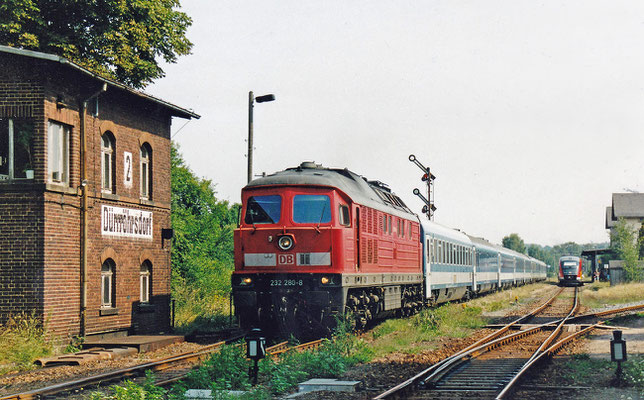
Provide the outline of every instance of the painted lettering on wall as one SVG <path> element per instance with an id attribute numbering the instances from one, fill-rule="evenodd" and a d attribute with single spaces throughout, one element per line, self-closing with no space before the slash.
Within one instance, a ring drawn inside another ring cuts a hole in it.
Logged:
<path id="1" fill-rule="evenodd" d="M 153 239 L 153 213 L 147 211 L 123 208 L 105 205 L 102 205 L 102 226 L 101 230 L 103 235 L 149 239 Z"/>

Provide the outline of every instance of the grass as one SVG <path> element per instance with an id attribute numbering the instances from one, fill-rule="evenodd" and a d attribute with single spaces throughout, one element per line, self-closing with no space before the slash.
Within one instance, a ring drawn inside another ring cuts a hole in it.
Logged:
<path id="1" fill-rule="evenodd" d="M 608 360 L 599 359 L 595 359 L 586 354 L 575 355 L 569 360 L 565 364 L 561 370 L 563 371 L 561 379 L 568 384 L 573 385 L 586 385 L 590 382 L 595 382 L 603 385 L 608 386 L 615 375 L 616 367 L 616 363 Z M 638 388 L 644 391 L 644 356 L 640 355 L 629 355 L 629 359 L 622 364 L 624 382 L 626 386 Z"/>
<path id="2" fill-rule="evenodd" d="M 524 304 L 534 300 L 539 294 L 543 293 L 552 287 L 552 285 L 545 283 L 538 283 L 536 284 L 528 285 L 515 288 L 511 288 L 485 295 L 468 302 L 470 305 L 481 308 L 483 312 L 492 312 L 506 309 L 519 304 Z"/>
<path id="3" fill-rule="evenodd" d="M 19 314 L 9 319 L 6 324 L 0 327 L 0 374 L 16 371 L 28 370 L 34 368 L 33 362 L 38 358 L 50 355 L 52 352 L 52 346 L 47 340 L 44 334 L 41 322 L 32 314 Z"/>
<path id="4" fill-rule="evenodd" d="M 435 347 L 435 340 L 440 337 L 462 338 L 467 336 L 475 330 L 484 326 L 487 322 L 482 316 L 482 308 L 469 306 L 462 304 L 446 304 L 439 307 L 424 310 L 412 317 L 399 319 L 390 319 L 382 322 L 371 331 L 370 335 L 365 335 L 375 356 L 382 356 L 395 352 L 409 354 L 416 354 Z"/>
<path id="5" fill-rule="evenodd" d="M 175 328 L 177 333 L 184 334 L 189 334 L 195 331 L 199 331 L 204 332 L 217 330 L 228 326 L 230 319 L 229 315 L 230 305 L 230 301 L 229 297 L 215 292 L 196 287 L 175 285 L 173 288 L 173 298 L 175 301 Z"/>
<path id="6" fill-rule="evenodd" d="M 644 283 L 630 283 L 614 286 L 610 286 L 608 282 L 593 282 L 595 283 L 585 285 L 581 297 L 582 304 L 590 308 L 599 308 L 611 305 L 627 303 L 640 301 L 644 301 Z"/>

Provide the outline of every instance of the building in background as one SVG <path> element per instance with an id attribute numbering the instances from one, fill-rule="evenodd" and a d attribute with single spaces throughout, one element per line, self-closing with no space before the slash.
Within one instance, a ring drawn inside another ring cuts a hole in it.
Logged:
<path id="1" fill-rule="evenodd" d="M 644 193 L 612 193 L 612 205 L 606 208 L 606 217 L 605 228 L 610 229 L 611 237 L 613 236 L 613 232 L 619 218 L 623 218 L 632 229 L 638 232 L 640 229 L 644 220 Z"/>
<path id="2" fill-rule="evenodd" d="M 171 236 L 170 205 L 170 133 L 172 117 L 199 118 L 195 113 L 99 76 L 65 59 L 52 55 L 0 46 L 0 324 L 16 313 L 33 312 L 43 320 L 47 332 L 58 340 L 106 332 L 157 333 L 167 331 L 170 326 L 170 240 Z"/>

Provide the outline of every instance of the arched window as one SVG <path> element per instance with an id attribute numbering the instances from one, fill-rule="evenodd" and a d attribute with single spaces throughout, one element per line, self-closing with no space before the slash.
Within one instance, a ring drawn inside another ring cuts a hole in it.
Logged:
<path id="1" fill-rule="evenodd" d="M 102 182 L 102 192 L 109 193 L 114 193 L 114 172 L 115 164 L 114 160 L 115 154 L 114 138 L 109 131 L 102 135 L 101 142 L 101 160 Z"/>
<path id="2" fill-rule="evenodd" d="M 114 299 L 114 294 L 115 286 L 114 281 L 115 267 L 115 263 L 112 259 L 108 259 L 103 262 L 101 269 L 101 306 L 104 308 L 110 308 L 115 306 Z"/>
<path id="3" fill-rule="evenodd" d="M 148 143 L 144 143 L 140 149 L 140 195 L 142 199 L 150 199 L 152 190 L 152 162 L 152 151 Z"/>
<path id="4" fill-rule="evenodd" d="M 151 296 L 151 276 L 152 266 L 150 261 L 146 260 L 141 264 L 140 271 L 140 303 L 149 303 Z"/>

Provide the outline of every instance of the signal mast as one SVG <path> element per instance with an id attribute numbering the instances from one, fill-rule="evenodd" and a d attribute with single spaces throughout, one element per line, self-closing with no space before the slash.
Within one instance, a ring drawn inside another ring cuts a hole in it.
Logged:
<path id="1" fill-rule="evenodd" d="M 426 215 L 429 220 L 433 220 L 434 213 L 437 208 L 434 203 L 434 190 L 433 185 L 436 177 L 430 172 L 430 168 L 424 166 L 412 153 L 409 157 L 409 161 L 414 163 L 423 171 L 423 175 L 421 178 L 422 181 L 426 183 L 427 189 L 427 198 L 422 194 L 419 189 L 415 188 L 412 192 L 421 199 L 425 204 L 422 209 L 422 212 Z"/>

